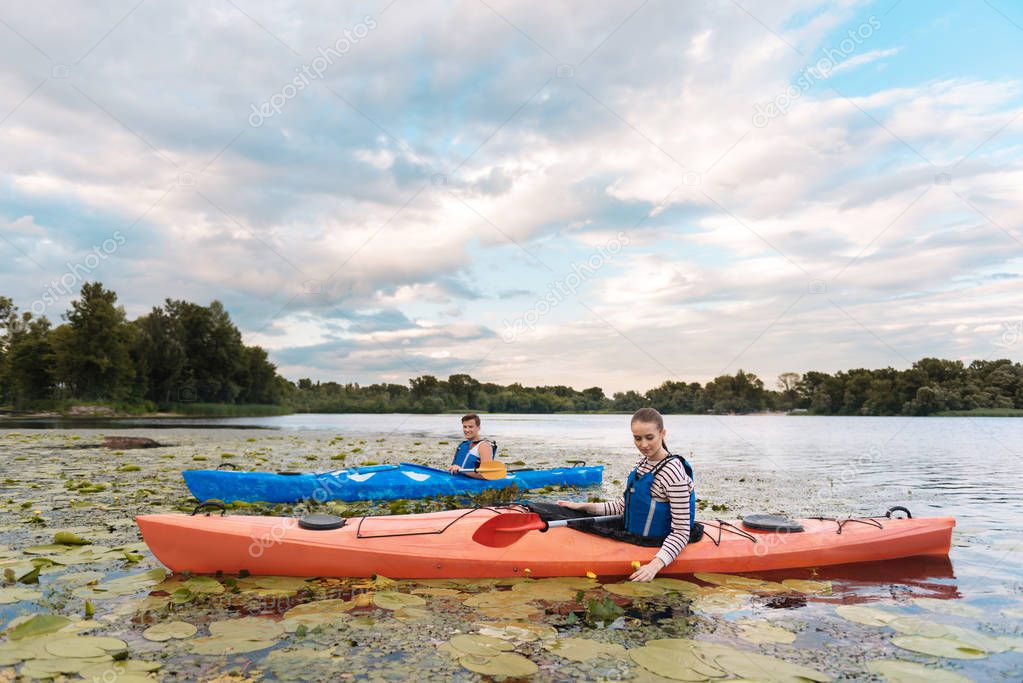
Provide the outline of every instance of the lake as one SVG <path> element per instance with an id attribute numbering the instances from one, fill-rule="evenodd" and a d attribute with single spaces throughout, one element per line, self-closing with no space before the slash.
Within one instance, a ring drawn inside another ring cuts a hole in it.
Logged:
<path id="1" fill-rule="evenodd" d="M 956 672 L 977 680 L 1023 679 L 1023 510 L 1023 419 L 768 416 L 666 416 L 669 445 L 695 465 L 699 495 L 719 511 L 704 510 L 701 515 L 728 519 L 754 512 L 831 516 L 881 515 L 893 504 L 908 507 L 915 516 L 953 516 L 958 520 L 949 561 L 904 562 L 819 573 L 835 585 L 829 598 L 787 601 L 756 596 L 736 611 L 696 611 L 685 633 L 694 638 L 726 637 L 747 619 L 766 621 L 799 634 L 794 645 L 758 642 L 759 651 L 852 678 L 869 678 L 862 663 L 871 656 L 900 659 Z M 4 477 L 9 520 L 0 535 L 9 565 L 22 560 L 17 551 L 27 543 L 44 543 L 56 524 L 89 530 L 97 519 L 112 522 L 110 533 L 119 540 L 134 540 L 130 514 L 183 508 L 187 499 L 177 471 L 228 455 L 241 465 L 264 468 L 337 469 L 325 454 L 344 445 L 349 453 L 383 462 L 411 459 L 442 465 L 461 436 L 458 415 L 359 415 L 296 415 L 257 418 L 128 420 L 98 422 L 38 421 L 0 422 L 0 477 Z M 483 434 L 499 441 L 499 458 L 543 466 L 578 457 L 607 465 L 602 497 L 615 495 L 636 458 L 626 415 L 558 415 L 483 415 Z M 892 630 L 850 622 L 835 615 L 835 602 L 864 602 L 887 608 L 921 622 L 965 628 L 999 640 L 1005 650 L 970 659 L 936 657 L 892 647 Z M 638 670 L 627 661 L 595 669 L 550 669 L 545 649 L 534 652 L 525 646 L 515 648 L 541 664 L 533 680 L 566 680 L 587 675 L 629 680 Z M 83 446 L 111 433 L 152 436 L 170 447 L 115 455 Z M 95 508 L 74 512 L 81 499 L 64 482 L 75 477 L 110 482 L 111 489 L 95 493 Z M 139 624 L 123 623 L 127 606 L 105 613 L 122 638 L 143 656 L 152 650 L 138 637 Z M 176 610 L 178 620 L 202 623 L 224 612 L 224 604 Z M 0 603 L 0 621 L 40 609 L 39 602 Z M 636 645 L 631 636 L 584 629 L 575 635 Z M 41 509 L 46 528 L 25 524 L 24 496 Z M 476 680 L 472 672 L 440 663 L 436 675 Z M 40 578 L 40 587 L 55 585 L 62 573 L 51 567 Z M 550 611 L 538 620 L 572 634 Z M 661 633 L 642 632 L 644 636 L 678 637 L 680 631 L 664 626 Z M 345 656 L 366 663 L 368 655 L 352 645 Z M 287 670 L 268 666 L 265 676 L 288 679 Z M 224 672 L 226 658 L 201 671 Z M 128 567 L 104 565 L 114 576 L 129 571 Z M 592 491 L 559 494 L 584 500 Z M 363 665 L 377 676 L 389 666 Z M 138 568 L 159 567 L 149 555 Z M 140 463 L 139 473 L 123 467 L 128 462 Z M 39 498 L 48 485 L 56 489 Z"/>

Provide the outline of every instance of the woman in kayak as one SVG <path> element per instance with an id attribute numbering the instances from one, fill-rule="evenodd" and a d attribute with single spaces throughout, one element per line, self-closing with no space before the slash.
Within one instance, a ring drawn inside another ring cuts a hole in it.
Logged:
<path id="1" fill-rule="evenodd" d="M 629 578 L 634 581 L 651 581 L 661 569 L 673 561 L 689 542 L 695 514 L 695 498 L 692 470 L 684 458 L 670 453 L 665 443 L 666 432 L 662 416 L 654 408 L 642 408 L 633 415 L 631 422 L 634 443 L 643 456 L 628 477 L 625 493 L 615 501 L 600 503 L 582 503 L 558 501 L 559 505 L 593 515 L 624 515 L 625 531 L 648 538 L 664 538 L 661 548 L 650 562 L 638 568 Z"/>
<path id="2" fill-rule="evenodd" d="M 480 475 L 471 471 L 477 468 L 483 462 L 494 460 L 495 445 L 491 440 L 479 438 L 479 434 L 481 422 L 480 417 L 473 412 L 462 417 L 461 423 L 465 440 L 456 448 L 452 463 L 447 470 L 453 474 L 461 473 L 474 478 L 482 478 Z"/>

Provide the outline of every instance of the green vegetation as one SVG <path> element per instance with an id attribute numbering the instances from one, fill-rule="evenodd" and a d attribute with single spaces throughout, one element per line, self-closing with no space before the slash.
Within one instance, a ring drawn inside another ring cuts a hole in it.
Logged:
<path id="1" fill-rule="evenodd" d="M 82 403 L 107 407 L 117 413 L 151 412 L 158 407 L 172 406 L 186 413 L 236 415 L 257 412 L 250 404 L 282 404 L 291 385 L 279 375 L 262 348 L 242 345 L 241 334 L 217 300 L 206 306 L 172 300 L 133 321 L 127 320 L 123 307 L 117 305 L 117 294 L 98 283 L 84 283 L 79 296 L 63 316 L 66 322 L 54 328 L 46 317 L 34 317 L 30 311 L 20 312 L 9 298 L 0 297 L 0 402 L 22 410 L 69 410 Z M 264 408 L 259 414 L 279 414 L 281 407 Z"/>
<path id="2" fill-rule="evenodd" d="M 944 415 L 1003 416 L 1023 414 L 1023 365 L 1004 359 L 969 363 L 924 357 L 907 369 L 855 369 L 831 374 L 815 371 L 781 374 L 773 390 L 754 374 L 742 370 L 717 377 L 705 384 L 670 380 L 643 393 L 631 390 L 608 397 L 599 386 L 578 390 L 564 385 L 531 387 L 480 382 L 467 374 L 450 375 L 446 381 L 430 375 L 410 379 L 408 385 L 314 382 L 306 377 L 293 384 L 279 375 L 262 348 L 242 345 L 241 335 L 219 301 L 206 306 L 170 299 L 136 320 L 128 321 L 115 293 L 96 283 L 86 283 L 59 326 L 17 309 L 9 298 L 0 297 L 0 403 L 22 410 L 74 412 L 75 405 L 101 406 L 117 414 L 152 412 L 158 408 L 184 414 L 220 417 L 277 415 L 292 412 L 355 413 L 436 413 L 468 411 L 522 413 L 590 412 L 629 412 L 650 405 L 665 413 L 718 414 L 795 410 L 820 415 Z"/>

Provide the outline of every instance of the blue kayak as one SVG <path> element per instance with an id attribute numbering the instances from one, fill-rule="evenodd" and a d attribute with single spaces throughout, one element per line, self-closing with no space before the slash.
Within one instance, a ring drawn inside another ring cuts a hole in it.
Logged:
<path id="1" fill-rule="evenodd" d="M 305 500 L 341 500 L 346 501 L 369 500 L 387 500 L 458 494 L 469 494 L 515 486 L 520 490 L 534 489 L 546 486 L 597 486 L 602 482 L 603 466 L 568 466 L 559 468 L 510 470 L 505 478 L 494 480 L 483 480 L 417 464 L 402 463 L 398 465 L 379 465 L 351 468 L 319 473 L 280 473 L 215 470 L 187 470 L 182 473 L 192 495 L 200 501 L 211 500 L 280 503 L 290 503 Z"/>

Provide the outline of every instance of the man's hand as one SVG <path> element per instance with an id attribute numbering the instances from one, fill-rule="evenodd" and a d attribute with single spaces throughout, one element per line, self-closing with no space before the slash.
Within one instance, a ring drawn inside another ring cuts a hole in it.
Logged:
<path id="1" fill-rule="evenodd" d="M 631 581 L 640 582 L 650 582 L 664 566 L 663 562 L 659 558 L 655 557 L 647 564 L 642 566 L 638 569 L 629 577 Z"/>

